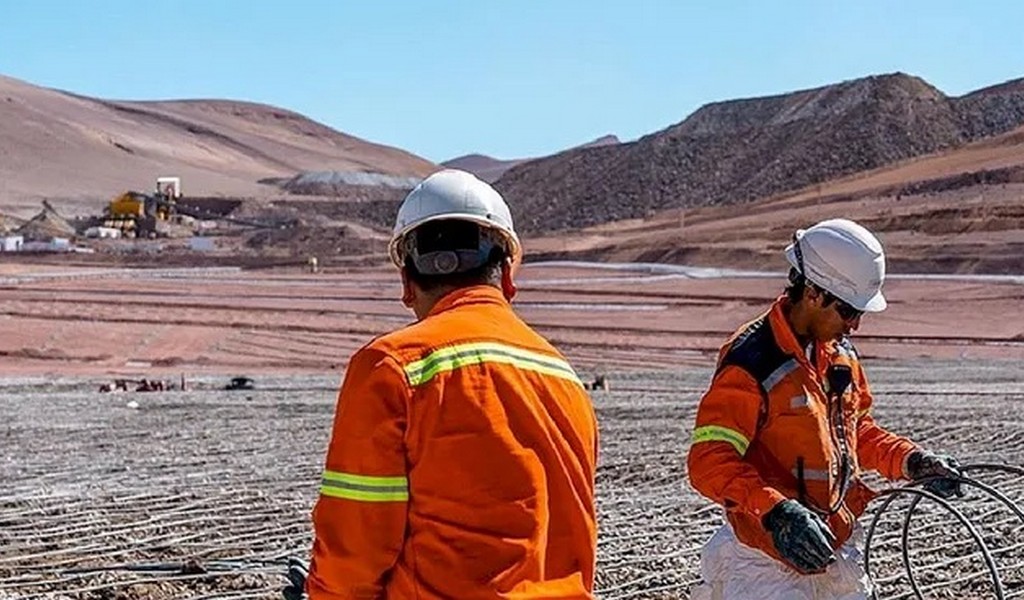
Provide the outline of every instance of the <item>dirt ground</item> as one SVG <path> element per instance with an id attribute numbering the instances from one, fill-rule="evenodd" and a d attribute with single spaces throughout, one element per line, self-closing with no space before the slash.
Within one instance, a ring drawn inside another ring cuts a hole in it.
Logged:
<path id="1" fill-rule="evenodd" d="M 0 379 L 0 403 L 5 451 L 0 473 L 0 598 L 152 599 L 191 598 L 277 598 L 288 556 L 307 557 L 311 540 L 309 514 L 315 498 L 333 410 L 336 376 L 283 375 L 262 377 L 256 391 L 224 391 L 222 377 L 198 376 L 189 392 L 100 394 L 94 390 L 102 377 L 25 377 Z M 598 478 L 600 532 L 598 588 L 600 598 L 686 598 L 698 577 L 699 547 L 721 522 L 718 510 L 691 490 L 686 481 L 685 457 L 696 406 L 710 372 L 706 367 L 611 373 L 612 390 L 592 392 L 601 427 L 602 446 Z M 1024 373 L 1019 363 L 971 360 L 917 360 L 900 362 L 870 361 L 880 422 L 935 449 L 953 452 L 968 462 L 1024 463 L 1024 422 L 1018 416 L 1024 404 Z M 911 547 L 917 581 L 930 586 L 932 598 L 992 598 L 984 564 L 966 541 L 965 533 L 925 504 L 913 522 Z M 1005 590 L 1024 593 L 1021 521 L 1005 508 L 974 492 L 958 504 L 981 530 L 996 556 Z M 899 520 L 887 517 L 879 528 L 872 559 L 885 598 L 912 598 L 899 559 Z M 1001 476 L 989 480 L 1021 506 L 1024 501 L 1024 478 Z"/>
<path id="2" fill-rule="evenodd" d="M 401 306 L 398 279 L 393 269 L 373 268 L 314 274 L 296 268 L 247 272 L 233 267 L 140 269 L 0 264 L 0 349 L 4 375 L 94 375 L 162 377 L 174 380 L 204 373 L 258 376 L 270 373 L 341 373 L 349 355 L 374 336 L 410 322 L 412 314 Z M 518 313 L 554 341 L 581 371 L 648 369 L 710 364 L 719 345 L 740 324 L 760 313 L 783 288 L 782 275 L 722 272 L 664 266 L 633 270 L 564 265 L 526 265 L 519 276 Z M 964 276 L 959 278 L 893 279 L 886 284 L 891 309 L 864 319 L 855 339 L 862 354 L 870 357 L 903 358 L 915 357 L 1024 359 L 1024 286 L 1020 277 L 989 278 Z"/>
<path id="3" fill-rule="evenodd" d="M 4 448 L 0 475 L 0 597 L 105 600 L 193 598 L 278 598 L 287 557 L 309 555 L 310 522 L 338 384 L 348 355 L 374 335 L 409 322 L 392 272 L 374 269 L 324 274 L 227 269 L 91 270 L 0 264 L 0 434 Z M 591 392 L 601 425 L 602 447 L 598 477 L 600 525 L 598 590 L 600 598 L 686 598 L 698 575 L 699 547 L 721 522 L 718 510 L 691 490 L 686 481 L 685 457 L 696 406 L 709 378 L 716 347 L 737 324 L 755 315 L 781 288 L 781 277 L 757 275 L 651 269 L 645 272 L 565 266 L 525 266 L 517 310 L 565 351 L 585 380 L 607 374 L 611 390 Z M 894 279 L 887 288 L 892 308 L 865 322 L 855 338 L 877 392 L 877 420 L 933 449 L 953 452 L 967 462 L 1024 464 L 1024 325 L 1020 324 L 1022 284 L 1012 279 Z M 913 573 L 931 598 L 994 598 L 983 563 L 961 529 L 924 504 L 909 531 Z M 1024 533 L 1019 516 L 974 491 L 961 505 L 993 550 L 1007 598 L 1024 596 Z M 879 527 L 872 562 L 885 598 L 913 598 L 899 558 L 900 520 L 888 516 Z M 160 379 L 176 385 L 184 374 L 190 391 L 99 393 L 99 386 L 118 377 Z M 1019 505 L 1024 505 L 1024 477 L 982 474 Z M 222 386 L 235 374 L 255 377 L 256 390 L 226 392 Z"/>

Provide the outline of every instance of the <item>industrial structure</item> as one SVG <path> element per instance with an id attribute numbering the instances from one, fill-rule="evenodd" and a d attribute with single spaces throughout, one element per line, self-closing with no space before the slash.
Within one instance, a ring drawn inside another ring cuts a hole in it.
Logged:
<path id="1" fill-rule="evenodd" d="M 120 230 L 123 237 L 157 237 L 159 223 L 171 220 L 177 213 L 177 204 L 182 195 L 180 177 L 157 177 L 154 194 L 149 194 L 133 191 L 126 192 L 113 199 L 108 205 L 104 216 L 103 227 Z"/>
<path id="2" fill-rule="evenodd" d="M 203 231 L 227 224 L 260 230 L 267 229 L 285 229 L 295 226 L 295 218 L 275 218 L 267 221 L 230 216 L 244 201 L 240 198 L 218 197 L 185 197 L 182 191 L 181 178 L 172 176 L 157 177 L 152 193 L 127 191 L 118 195 L 104 205 L 101 214 L 87 217 L 64 218 L 48 200 L 42 200 L 43 210 L 28 219 L 0 213 L 0 252 L 53 252 L 88 251 L 74 244 L 76 238 L 108 239 L 131 238 L 140 239 L 193 237 L 189 245 L 190 249 L 201 252 L 215 250 L 216 244 L 204 235 Z"/>

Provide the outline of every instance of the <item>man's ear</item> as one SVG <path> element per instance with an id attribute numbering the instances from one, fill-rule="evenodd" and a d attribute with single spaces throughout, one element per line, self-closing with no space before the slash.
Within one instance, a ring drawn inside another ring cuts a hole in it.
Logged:
<path id="1" fill-rule="evenodd" d="M 507 301 L 511 302 L 516 295 L 518 290 L 514 281 L 514 270 L 511 258 L 506 258 L 501 264 L 502 275 L 501 282 L 501 288 L 504 296 Z"/>
<path id="2" fill-rule="evenodd" d="M 408 308 L 412 308 L 416 298 L 417 290 L 414 283 L 411 281 L 405 268 L 401 268 L 400 272 L 402 284 L 402 295 L 401 300 L 404 306 Z"/>
<path id="3" fill-rule="evenodd" d="M 821 290 L 814 286 L 807 284 L 804 289 L 804 296 L 808 303 L 818 307 L 824 306 L 824 296 Z"/>

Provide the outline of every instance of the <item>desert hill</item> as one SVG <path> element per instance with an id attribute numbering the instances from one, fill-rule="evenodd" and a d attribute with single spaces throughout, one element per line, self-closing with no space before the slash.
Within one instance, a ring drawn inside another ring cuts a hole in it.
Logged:
<path id="1" fill-rule="evenodd" d="M 911 159 L 748 203 L 660 211 L 649 217 L 603 224 L 575 232 L 561 232 L 533 238 L 528 245 L 534 258 L 570 258 L 622 262 L 653 262 L 779 270 L 786 268 L 780 252 L 794 230 L 826 218 L 843 217 L 856 220 L 876 231 L 886 246 L 890 268 L 895 272 L 1024 273 L 1024 126 L 1010 132 L 953 149 Z"/>
<path id="2" fill-rule="evenodd" d="M 504 160 L 481 154 L 475 153 L 455 158 L 442 162 L 442 166 L 464 170 L 472 173 L 484 180 L 492 183 L 498 180 L 510 168 L 535 159 L 531 158 L 509 159 Z M 620 144 L 621 142 L 617 136 L 610 134 L 595 139 L 590 142 L 568 149 L 572 150 Z"/>
<path id="3" fill-rule="evenodd" d="M 547 232 L 527 231 L 524 237 L 528 260 L 573 259 L 619 262 L 649 262 L 775 270 L 786 268 L 779 252 L 794 230 L 825 218 L 840 217 L 853 218 L 878 231 L 887 246 L 890 265 L 897 272 L 1024 273 L 1024 126 L 1004 134 L 818 183 L 800 189 L 746 202 L 654 211 L 644 217 L 614 221 L 573 230 Z M 397 197 L 387 200 L 360 202 L 289 201 L 289 206 L 339 221 L 365 223 L 386 232 L 401 200 Z"/>
<path id="4" fill-rule="evenodd" d="M 551 231 L 647 216 L 665 208 L 686 208 L 744 202 L 786 192 L 1001 133 L 1024 124 L 1024 80 L 1009 82 L 952 99 L 918 77 L 899 73 L 865 78 L 776 96 L 712 103 L 699 109 L 683 121 L 631 143 L 570 151 L 517 166 L 505 173 L 496 184 L 513 206 L 513 211 L 524 230 Z"/>
<path id="5" fill-rule="evenodd" d="M 1024 81 L 1014 80 L 951 99 L 919 78 L 897 74 L 867 78 L 784 95 L 709 104 L 676 125 L 626 144 L 610 137 L 551 156 L 519 163 L 496 182 L 510 200 L 530 260 L 561 258 L 680 263 L 710 266 L 782 269 L 779 251 L 793 229 L 833 216 L 851 217 L 877 229 L 890 250 L 890 261 L 897 271 L 1019 273 L 1024 270 Z M 0 78 L 0 229 L 20 230 L 32 214 L 37 226 L 54 231 L 49 225 L 77 203 L 94 211 L 124 189 L 146 189 L 157 175 L 181 175 L 188 195 L 239 196 L 230 225 L 218 229 L 218 253 L 204 257 L 189 252 L 183 239 L 166 246 L 176 264 L 227 264 L 242 259 L 250 267 L 320 257 L 324 265 L 349 260 L 379 262 L 398 206 L 407 189 L 438 166 L 408 153 L 348 136 L 292 112 L 264 105 L 220 100 L 129 102 L 92 99 Z M 153 257 L 129 244 L 114 244 L 83 260 L 143 264 Z M 486 156 L 464 157 L 462 168 L 494 166 Z M 244 222 L 277 224 L 271 228 L 246 226 Z M 40 213 L 40 199 L 52 200 Z"/>
<path id="6" fill-rule="evenodd" d="M 226 100 L 136 101 L 103 100 L 36 86 L 0 75 L 0 210 L 37 211 L 40 198 L 49 198 L 59 205 L 83 201 L 93 206 L 127 189 L 149 190 L 158 175 L 176 175 L 182 177 L 186 193 L 196 195 L 262 196 L 283 193 L 275 186 L 257 183 L 268 178 L 288 178 L 309 170 L 419 178 L 438 168 L 433 163 L 407 152 L 341 133 L 296 113 L 268 105 Z"/>

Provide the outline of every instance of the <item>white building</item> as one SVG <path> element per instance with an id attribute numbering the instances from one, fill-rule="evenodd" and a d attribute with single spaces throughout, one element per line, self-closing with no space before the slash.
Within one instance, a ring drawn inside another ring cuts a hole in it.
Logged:
<path id="1" fill-rule="evenodd" d="M 47 241 L 32 241 L 26 242 L 21 245 L 20 250 L 24 252 L 71 252 L 73 247 L 68 238 L 59 238 L 55 237 Z"/>
<path id="2" fill-rule="evenodd" d="M 21 251 L 24 244 L 24 236 L 20 235 L 8 235 L 4 236 L 0 236 L 0 252 L 14 252 Z"/>
<path id="3" fill-rule="evenodd" d="M 121 237 L 121 230 L 117 228 L 100 226 L 95 226 L 93 227 L 89 227 L 85 232 L 86 237 L 93 238 L 109 238 L 116 239 Z"/>

